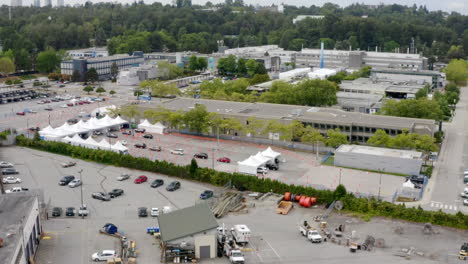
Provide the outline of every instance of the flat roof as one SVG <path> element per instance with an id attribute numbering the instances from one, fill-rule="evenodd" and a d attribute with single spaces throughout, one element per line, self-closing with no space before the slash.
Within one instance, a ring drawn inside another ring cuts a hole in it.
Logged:
<path id="1" fill-rule="evenodd" d="M 30 194 L 23 194 L 19 193 L 17 194 L 8 194 L 0 195 L 0 235 L 4 240 L 4 246 L 0 250 L 0 263 L 11 263 L 21 235 L 20 236 L 21 223 L 23 219 L 29 216 L 36 197 Z"/>
<path id="2" fill-rule="evenodd" d="M 193 206 L 181 209 L 165 214 L 159 215 L 158 219 L 162 241 L 167 242 L 199 233 L 211 230 L 216 228 L 219 226 L 211 210 L 206 203 L 202 203 Z"/>
<path id="3" fill-rule="evenodd" d="M 404 159 L 422 159 L 422 152 L 406 150 L 383 148 L 367 146 L 357 145 L 341 145 L 334 153 L 350 153 L 370 155 L 377 156 L 388 157 L 392 157 Z"/>
<path id="4" fill-rule="evenodd" d="M 426 70 L 416 70 L 418 71 L 399 69 L 371 69 L 371 72 L 382 73 L 395 74 L 414 75 L 436 76 L 442 76 L 442 73 L 438 71 Z"/>
<path id="5" fill-rule="evenodd" d="M 366 114 L 354 112 L 348 112 L 336 109 L 305 106 L 264 103 L 253 103 L 202 99 L 186 98 L 178 98 L 170 100 L 162 101 L 152 101 L 150 104 L 140 105 L 140 108 L 153 108 L 157 105 L 159 105 L 173 111 L 179 110 L 188 111 L 194 108 L 196 104 L 204 104 L 209 112 L 216 112 L 222 115 L 243 116 L 247 118 L 251 116 L 254 117 L 268 119 L 296 119 L 303 122 L 319 122 L 328 124 L 361 125 L 380 127 L 405 128 L 411 128 L 416 124 L 427 126 L 431 126 L 431 131 L 435 125 L 435 120 L 398 117 Z"/>

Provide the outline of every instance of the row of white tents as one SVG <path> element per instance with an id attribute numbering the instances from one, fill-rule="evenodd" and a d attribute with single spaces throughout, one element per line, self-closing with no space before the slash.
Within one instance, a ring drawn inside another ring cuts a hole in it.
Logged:
<path id="1" fill-rule="evenodd" d="M 59 140 L 64 137 L 68 136 L 72 136 L 76 134 L 86 134 L 95 131 L 107 129 L 113 127 L 117 127 L 129 122 L 118 116 L 116 118 L 112 118 L 107 115 L 104 118 L 98 119 L 94 117 L 86 121 L 80 120 L 78 123 L 71 125 L 66 122 L 61 126 L 54 128 L 53 129 L 50 125 L 46 127 L 39 131 L 40 136 L 47 140 Z"/>
<path id="2" fill-rule="evenodd" d="M 151 133 L 160 134 L 164 134 L 166 131 L 166 126 L 165 126 L 159 122 L 158 122 L 155 124 L 151 124 L 148 120 L 144 119 L 138 126 L 138 128 L 142 128 L 146 130 L 146 132 Z"/>
<path id="3" fill-rule="evenodd" d="M 72 145 L 84 147 L 93 149 L 110 150 L 116 152 L 127 153 L 129 149 L 120 143 L 122 142 L 118 141 L 112 145 L 105 139 L 103 139 L 99 142 L 95 141 L 91 136 L 86 139 L 81 138 L 78 134 L 76 134 L 72 137 L 66 136 L 65 138 L 61 139 L 62 142 L 71 144 Z"/>
<path id="4" fill-rule="evenodd" d="M 270 146 L 267 149 L 263 151 L 251 156 L 245 160 L 241 161 L 238 162 L 238 172 L 241 173 L 249 174 L 253 175 L 257 175 L 257 169 L 264 166 L 268 163 L 274 163 L 280 158 L 281 154 L 281 153 L 273 151 Z"/>

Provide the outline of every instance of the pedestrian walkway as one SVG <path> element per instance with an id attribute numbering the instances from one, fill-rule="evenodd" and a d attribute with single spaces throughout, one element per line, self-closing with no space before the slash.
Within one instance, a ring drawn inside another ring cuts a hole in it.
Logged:
<path id="1" fill-rule="evenodd" d="M 459 208 L 455 205 L 452 205 L 446 204 L 439 202 L 431 201 L 430 206 L 431 207 L 446 210 L 452 210 L 457 211 L 458 209 Z"/>

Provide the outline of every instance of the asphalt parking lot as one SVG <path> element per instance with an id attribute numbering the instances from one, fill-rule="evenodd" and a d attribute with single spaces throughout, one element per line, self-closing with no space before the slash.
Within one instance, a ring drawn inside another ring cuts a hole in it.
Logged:
<path id="1" fill-rule="evenodd" d="M 118 248 L 117 239 L 97 233 L 104 223 L 114 223 L 131 240 L 136 240 L 138 252 L 138 263 L 158 263 L 160 258 L 159 246 L 156 240 L 146 234 L 146 227 L 158 226 L 157 219 L 149 217 L 140 219 L 137 215 L 137 208 L 141 206 L 150 207 L 160 207 L 169 205 L 173 208 L 181 208 L 193 205 L 199 201 L 199 194 L 206 189 L 214 190 L 218 195 L 221 190 L 204 184 L 181 180 L 182 188 L 174 192 L 168 192 L 163 188 L 151 189 L 148 183 L 137 185 L 130 180 L 119 182 L 114 179 L 123 172 L 130 172 L 133 177 L 143 174 L 152 179 L 159 178 L 164 179 L 166 185 L 173 179 L 160 175 L 98 164 L 78 160 L 76 166 L 64 169 L 59 164 L 71 158 L 19 147 L 4 148 L 1 159 L 5 159 L 5 153 L 8 153 L 8 159 L 16 165 L 23 183 L 9 186 L 19 186 L 43 189 L 45 201 L 51 207 L 55 206 L 66 207 L 71 206 L 78 207 L 80 203 L 80 188 L 72 188 L 58 185 L 58 180 L 64 175 L 72 174 L 78 176 L 78 170 L 83 169 L 83 196 L 91 214 L 83 220 L 77 216 L 52 218 L 43 222 L 46 237 L 41 242 L 37 256 L 37 263 L 77 264 L 82 263 L 92 263 L 89 256 L 98 250 Z M 459 263 L 456 254 L 461 243 L 465 241 L 468 234 L 466 230 L 454 230 L 436 227 L 437 235 L 423 235 L 422 224 L 414 224 L 377 218 L 367 222 L 333 213 L 327 221 L 332 229 L 342 223 L 346 224 L 346 237 L 355 229 L 359 242 L 368 235 L 385 239 L 386 246 L 369 252 L 350 253 L 348 248 L 328 242 L 320 244 L 312 244 L 298 234 L 298 224 L 307 219 L 311 224 L 314 216 L 325 212 L 320 208 L 300 208 L 296 206 L 288 215 L 277 215 L 274 210 L 276 206 L 275 199 L 269 199 L 262 201 L 247 198 L 247 209 L 241 213 L 230 214 L 217 221 L 220 225 L 224 223 L 229 227 L 235 224 L 247 224 L 252 231 L 252 239 L 245 253 L 247 263 L 309 263 L 313 260 L 322 263 Z M 97 191 L 108 191 L 113 188 L 123 188 L 126 194 L 107 203 L 90 198 L 91 193 Z M 401 255 L 401 249 L 413 247 L 423 256 L 412 254 L 410 261 L 397 255 Z M 215 258 L 201 263 L 228 263 L 227 258 Z M 399 235 L 393 231 L 398 226 L 403 226 L 403 234 Z"/>

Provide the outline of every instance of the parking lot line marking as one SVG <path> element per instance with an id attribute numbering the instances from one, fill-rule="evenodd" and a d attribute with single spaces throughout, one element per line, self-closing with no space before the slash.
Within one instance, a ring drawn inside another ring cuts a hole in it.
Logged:
<path id="1" fill-rule="evenodd" d="M 455 205 L 453 210 L 457 211 L 457 205 L 456 207 Z"/>
<path id="2" fill-rule="evenodd" d="M 449 209 L 452 210 L 452 205 L 451 206 L 450 204 Z"/>
<path id="3" fill-rule="evenodd" d="M 432 201 L 430 205 L 432 207 L 434 207 L 434 203 Z"/>
<path id="4" fill-rule="evenodd" d="M 448 207 L 448 205 L 445 205 L 445 209 L 449 208 Z"/>
<path id="5" fill-rule="evenodd" d="M 266 239 L 265 241 L 269 246 L 278 258 L 278 259 L 282 259 L 281 258 L 280 256 L 277 252 Z"/>

